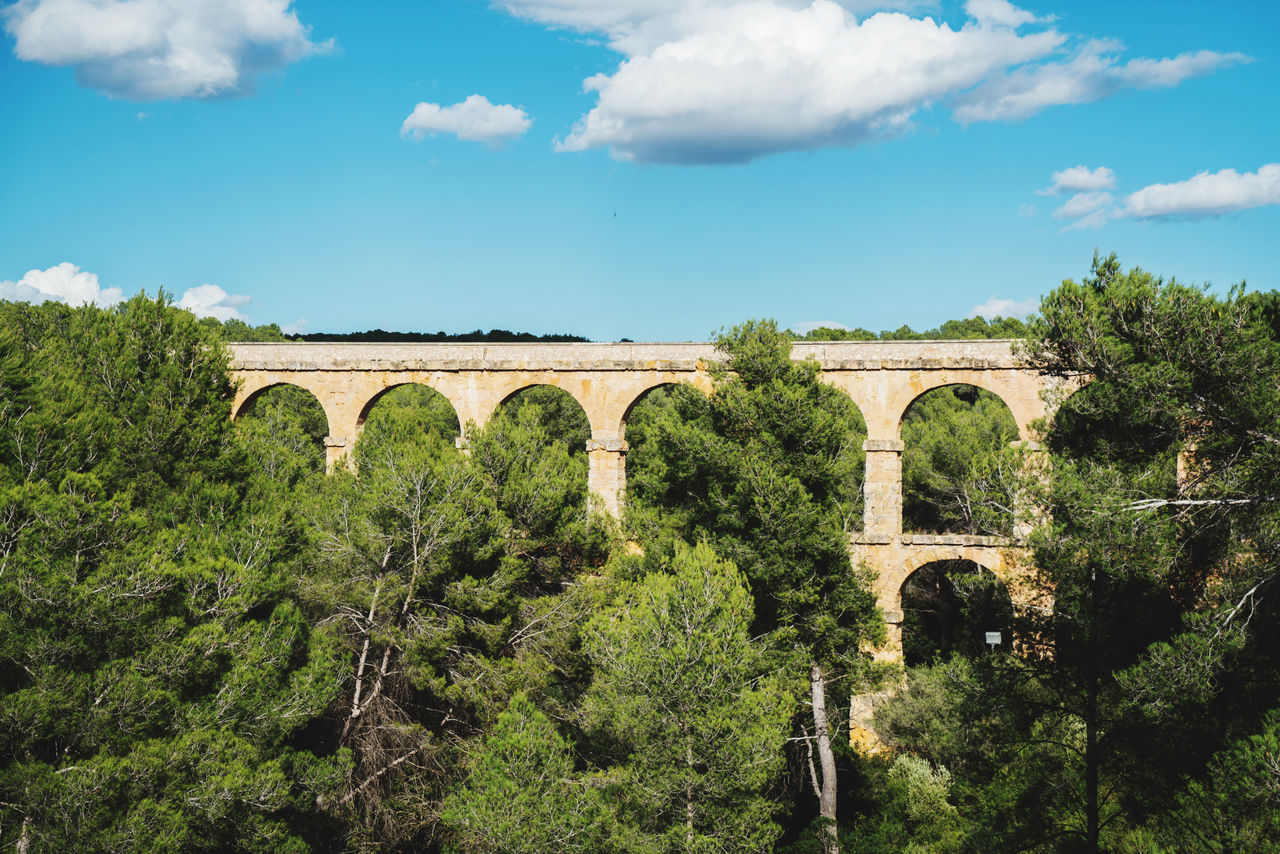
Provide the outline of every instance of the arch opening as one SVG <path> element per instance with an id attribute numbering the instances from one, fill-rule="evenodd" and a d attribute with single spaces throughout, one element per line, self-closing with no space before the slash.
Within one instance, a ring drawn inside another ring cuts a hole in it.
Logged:
<path id="1" fill-rule="evenodd" d="M 1007 587 L 989 570 L 972 561 L 954 559 L 929 562 L 915 570 L 903 583 L 900 589 L 902 613 L 902 645 L 904 662 L 908 667 L 936 663 L 957 654 L 967 657 L 976 657 L 991 649 L 1010 649 L 1012 644 L 1013 606 Z M 988 644 L 988 633 L 999 633 L 999 643 Z"/>
<path id="2" fill-rule="evenodd" d="M 708 479 L 723 477 L 688 454 L 689 438 L 698 432 L 744 443 L 758 436 L 766 440 L 759 450 L 766 455 L 796 452 L 811 455 L 812 465 L 799 475 L 820 504 L 839 506 L 846 532 L 862 529 L 866 467 L 865 441 L 868 429 L 860 409 L 844 391 L 829 385 L 817 385 L 818 400 L 805 400 L 803 411 L 749 402 L 720 413 L 730 425 L 728 434 L 715 423 L 717 402 L 689 383 L 664 383 L 646 390 L 628 409 L 624 423 L 628 504 L 653 508 L 681 506 L 690 495 L 706 494 Z"/>
<path id="3" fill-rule="evenodd" d="M 691 385 L 680 383 L 663 383 L 645 390 L 631 403 L 623 417 L 622 432 L 628 449 L 625 466 L 628 495 L 649 504 L 663 491 L 662 474 L 666 467 L 662 462 L 662 443 L 669 439 L 671 432 L 677 425 L 706 418 L 709 412 L 709 404 L 707 396 Z"/>
<path id="4" fill-rule="evenodd" d="M 293 479 L 305 472 L 324 472 L 326 458 L 325 441 L 329 428 L 327 416 L 319 400 L 306 388 L 288 383 L 281 383 L 267 386 L 255 392 L 242 403 L 236 415 L 236 423 L 245 436 L 259 464 L 269 475 Z"/>
<path id="5" fill-rule="evenodd" d="M 996 394 L 973 385 L 956 384 L 932 388 L 916 398 L 905 410 L 900 426 L 902 442 L 903 531 L 926 533 L 983 535 L 1007 537 L 1014 534 L 1016 518 L 1015 504 L 1024 470 L 1017 423 L 1009 406 Z"/>
<path id="6" fill-rule="evenodd" d="M 589 416 L 576 398 L 567 391 L 551 385 L 530 385 L 517 390 L 505 398 L 499 405 L 494 417 L 508 425 L 517 423 L 536 428 L 545 434 L 545 443 L 564 443 L 572 456 L 585 455 L 592 432 Z"/>
<path id="7" fill-rule="evenodd" d="M 380 422 L 388 422 L 393 419 L 406 420 L 418 424 L 423 431 L 430 432 L 450 440 L 460 434 L 459 418 L 451 402 L 440 392 L 428 386 L 415 383 L 406 383 L 390 387 L 380 392 L 366 403 L 357 420 L 357 430 L 362 431 L 372 424 L 376 429 Z"/>

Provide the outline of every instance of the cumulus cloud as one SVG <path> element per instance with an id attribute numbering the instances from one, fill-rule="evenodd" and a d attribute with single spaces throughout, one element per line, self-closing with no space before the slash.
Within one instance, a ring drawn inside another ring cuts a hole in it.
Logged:
<path id="1" fill-rule="evenodd" d="M 332 42 L 315 43 L 287 0 L 22 0 L 0 10 L 6 31 L 15 39 L 14 53 L 19 59 L 73 68 L 78 82 L 117 98 L 140 101 L 183 98 L 207 98 L 244 94 L 252 89 L 254 77 L 307 56 L 330 49 Z"/>
<path id="2" fill-rule="evenodd" d="M 108 307 L 120 302 L 124 295 L 120 287 L 101 288 L 98 275 L 68 262 L 64 262 L 44 270 L 32 269 L 17 281 L 0 281 L 0 300 L 7 300 L 38 303 L 49 301 L 61 302 L 71 306 L 94 305 Z M 244 320 L 248 319 L 237 310 L 252 300 L 248 295 L 229 295 L 220 287 L 207 283 L 185 290 L 176 306 L 190 311 L 198 317 L 213 317 L 223 321 L 233 318 Z"/>
<path id="3" fill-rule="evenodd" d="M 248 295 L 231 295 L 219 286 L 206 283 L 186 290 L 177 303 L 178 307 L 185 309 L 198 317 L 212 317 L 220 321 L 226 321 L 231 319 L 248 320 L 238 309 L 252 301 Z"/>
<path id="4" fill-rule="evenodd" d="M 460 103 L 444 107 L 434 103 L 420 102 L 402 124 L 401 135 L 418 139 L 438 132 L 455 134 L 460 140 L 492 142 L 523 135 L 533 123 L 524 110 L 508 104 L 494 105 L 483 95 L 473 94 Z"/>
<path id="5" fill-rule="evenodd" d="M 1115 182 L 1115 173 L 1109 168 L 1100 166 L 1092 170 L 1082 164 L 1052 173 L 1052 184 L 1047 188 L 1036 191 L 1037 195 L 1057 195 L 1067 192 L 1073 192 L 1107 190 L 1114 188 Z"/>
<path id="6" fill-rule="evenodd" d="M 1271 163 L 1263 166 L 1255 172 L 1238 173 L 1235 169 L 1225 169 L 1212 173 L 1205 171 L 1181 182 L 1149 185 L 1124 197 L 1123 216 L 1142 219 L 1169 218 L 1193 218 L 1220 215 L 1255 207 L 1280 204 L 1280 163 Z"/>
<path id="7" fill-rule="evenodd" d="M 1188 78 L 1207 74 L 1225 66 L 1249 61 L 1249 57 L 1239 53 L 1222 53 L 1204 50 L 1157 60 L 1142 58 L 1121 63 L 1117 55 L 1123 48 L 1114 40 L 1095 39 L 1085 42 L 1068 60 L 1027 65 L 991 79 L 956 99 L 955 118 L 962 123 L 1023 119 L 1052 106 L 1093 102 L 1128 88 L 1146 89 L 1172 87 Z"/>
<path id="8" fill-rule="evenodd" d="M 1136 59 L 1121 63 L 1116 42 L 1082 41 L 1055 28 L 1052 18 L 1041 18 L 1004 0 L 969 0 L 961 26 L 884 8 L 913 9 L 919 2 L 879 3 L 875 14 L 859 17 L 871 4 L 857 0 L 684 0 L 498 0 L 507 11 L 549 25 L 602 35 L 624 58 L 616 71 L 584 80 L 584 91 L 595 94 L 596 104 L 556 146 L 565 152 L 608 147 L 617 158 L 667 163 L 742 162 L 773 152 L 852 144 L 905 132 L 916 114 L 936 104 L 952 106 L 954 117 L 961 122 L 1022 118 L 1052 105 L 1091 101 L 1127 86 L 1164 86 L 1245 58 L 1237 54 L 1195 53 L 1168 59 Z"/>
<path id="9" fill-rule="evenodd" d="M 999 317 L 1023 318 L 1039 309 L 1039 299 L 1031 299 L 1016 301 L 1002 298 L 992 295 L 987 301 L 972 308 L 966 317 L 982 317 L 989 320 Z"/>
<path id="10" fill-rule="evenodd" d="M 97 274 L 85 271 L 70 262 L 64 262 L 44 270 L 32 269 L 17 281 L 0 281 L 0 299 L 38 303 L 49 301 L 63 302 L 73 307 L 92 303 L 105 308 L 118 302 L 123 298 L 123 291 L 117 287 L 101 288 Z"/>

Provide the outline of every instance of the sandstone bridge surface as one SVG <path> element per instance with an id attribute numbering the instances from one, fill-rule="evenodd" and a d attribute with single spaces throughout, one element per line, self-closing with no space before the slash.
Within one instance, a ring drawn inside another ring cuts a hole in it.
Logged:
<path id="1" fill-rule="evenodd" d="M 687 383 L 709 393 L 713 385 L 706 367 L 718 357 L 713 345 L 702 343 L 400 344 L 336 343 L 239 343 L 230 345 L 233 374 L 240 383 L 232 414 L 237 417 L 253 397 L 273 385 L 292 384 L 309 391 L 319 402 L 328 420 L 327 455 L 331 467 L 349 453 L 370 411 L 383 393 L 402 384 L 422 384 L 438 391 L 452 404 L 461 425 L 483 426 L 501 404 L 523 389 L 543 384 L 560 388 L 574 397 L 588 416 L 592 435 L 587 445 L 590 489 L 604 508 L 616 515 L 625 494 L 626 417 L 647 392 L 664 385 Z M 878 599 L 891 626 L 888 656 L 900 649 L 901 587 L 911 572 L 935 560 L 970 560 L 1001 578 L 1018 604 L 1018 565 L 1024 556 L 1016 541 L 982 536 L 903 534 L 900 425 L 910 404 L 924 392 L 947 385 L 968 384 L 994 393 L 1009 407 L 1023 441 L 1032 441 L 1032 423 L 1046 415 L 1045 392 L 1054 381 L 1017 363 L 1010 340 L 969 340 L 961 341 L 876 341 L 796 343 L 793 358 L 818 360 L 823 381 L 844 391 L 858 407 L 867 423 L 864 530 L 851 536 L 850 554 L 876 572 Z"/>

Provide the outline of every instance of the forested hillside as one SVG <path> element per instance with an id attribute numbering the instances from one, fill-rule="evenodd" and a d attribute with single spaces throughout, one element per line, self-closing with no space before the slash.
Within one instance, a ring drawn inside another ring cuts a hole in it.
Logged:
<path id="1" fill-rule="evenodd" d="M 483 429 L 461 424 L 440 394 L 412 385 L 387 392 L 372 409 L 348 467 L 324 473 L 325 417 L 309 394 L 288 386 L 262 392 L 235 423 L 225 340 L 276 339 L 270 328 L 226 328 L 142 295 L 111 309 L 0 303 L 0 845 L 15 851 L 721 852 L 1266 851 L 1280 847 L 1280 296 L 1233 290 L 1223 297 L 1121 267 L 1113 256 L 1049 294 L 1032 321 L 954 321 L 928 333 L 886 333 L 885 337 L 1025 337 L 1021 356 L 1047 373 L 1088 382 L 1063 401 L 1036 450 L 1018 446 L 1009 410 L 986 391 L 955 385 L 919 397 L 902 421 L 905 529 L 1010 536 L 1033 496 L 1032 571 L 1017 601 L 975 566 L 931 566 L 904 587 L 905 667 L 872 658 L 887 633 L 866 569 L 850 564 L 848 538 L 861 528 L 865 425 L 854 403 L 789 353 L 795 336 L 763 320 L 721 334 L 712 396 L 681 385 L 653 391 L 628 419 L 628 491 L 622 520 L 601 515 L 587 493 L 586 415 L 555 388 L 530 388 L 503 406 Z M 851 741 L 851 705 L 875 693 L 877 745 Z M 980 638 L 995 621 L 1015 639 L 992 650 Z"/>

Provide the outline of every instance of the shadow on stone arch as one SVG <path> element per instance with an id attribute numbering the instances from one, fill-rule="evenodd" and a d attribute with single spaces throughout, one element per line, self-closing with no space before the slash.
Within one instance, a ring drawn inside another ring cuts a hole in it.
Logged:
<path id="1" fill-rule="evenodd" d="M 906 409 L 901 422 L 903 510 L 903 530 L 909 532 L 1012 536 L 1015 518 L 1014 502 L 1022 469 L 1018 447 L 1019 433 L 1013 413 L 998 395 L 972 385 L 956 384 L 933 388 L 917 397 Z"/>
<path id="2" fill-rule="evenodd" d="M 1013 609 L 1007 588 L 992 572 L 969 560 L 942 560 L 925 564 L 910 575 L 901 587 L 903 656 L 906 666 L 925 665 L 945 660 L 956 653 L 970 658 L 983 654 L 993 648 L 987 644 L 987 633 L 1000 633 L 999 649 L 1009 649 L 1012 641 Z"/>
<path id="3" fill-rule="evenodd" d="M 282 383 L 268 386 L 256 392 L 243 402 L 234 419 L 241 429 L 257 433 L 259 441 L 254 442 L 258 464 L 272 473 L 289 457 L 301 461 L 305 469 L 323 472 L 325 468 L 325 439 L 329 432 L 328 420 L 321 404 L 311 392 L 297 385 Z"/>

